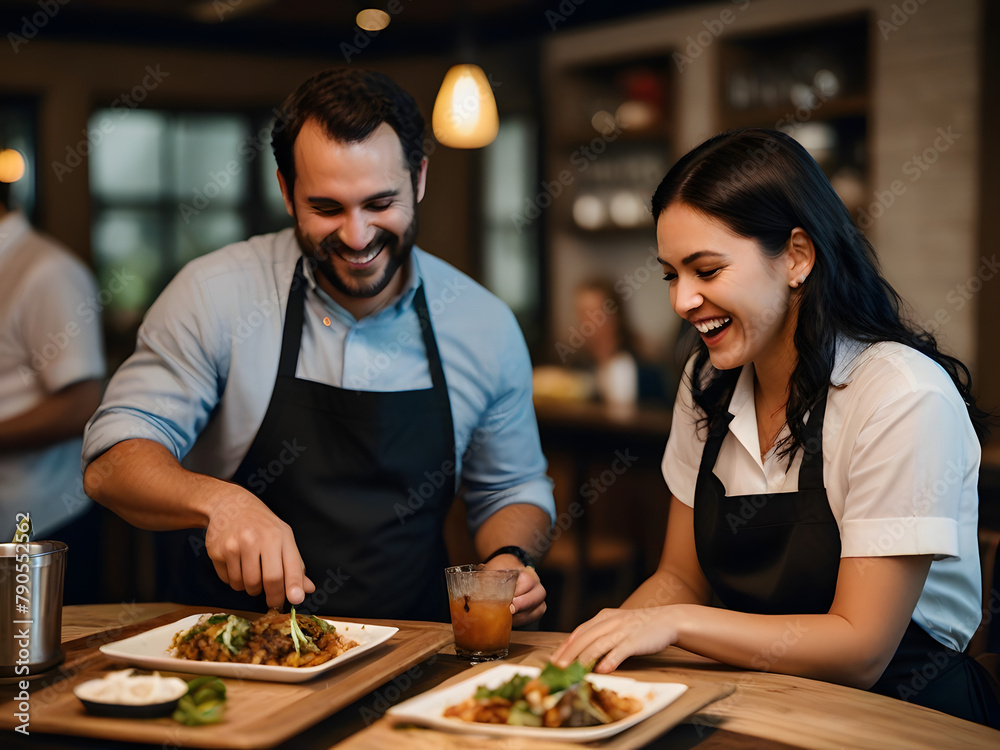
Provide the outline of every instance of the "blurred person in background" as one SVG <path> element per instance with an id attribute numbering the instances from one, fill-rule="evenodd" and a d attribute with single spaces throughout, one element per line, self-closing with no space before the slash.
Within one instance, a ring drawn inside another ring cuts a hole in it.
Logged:
<path id="1" fill-rule="evenodd" d="M 65 603 L 93 603 L 100 598 L 100 545 L 101 509 L 84 495 L 79 460 L 85 423 L 99 406 L 105 369 L 98 290 L 90 270 L 73 254 L 48 237 L 33 230 L 23 213 L 10 206 L 10 184 L 0 182 L 0 515 L 0 539 L 7 541 L 13 537 L 17 513 L 30 514 L 33 540 L 53 539 L 69 544 L 64 592 Z"/>
<path id="2" fill-rule="evenodd" d="M 646 360 L 638 353 L 634 334 L 621 295 L 616 291 L 612 282 L 601 278 L 594 278 L 580 284 L 575 290 L 574 303 L 579 335 L 584 339 L 572 362 L 590 371 L 594 377 L 594 391 L 598 399 L 609 404 L 633 404 L 637 402 L 670 403 L 673 389 L 669 388 L 667 371 Z"/>

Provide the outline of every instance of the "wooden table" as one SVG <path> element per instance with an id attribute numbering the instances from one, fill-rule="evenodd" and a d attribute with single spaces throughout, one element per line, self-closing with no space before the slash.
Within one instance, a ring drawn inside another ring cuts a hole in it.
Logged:
<path id="1" fill-rule="evenodd" d="M 666 748 L 856 748 L 1000 748 L 1000 733 L 944 714 L 863 691 L 796 677 L 732 669 L 673 647 L 655 656 L 630 659 L 621 673 L 641 679 L 684 682 L 704 692 L 717 688 L 732 693 L 695 713 L 687 722 L 661 737 L 632 735 L 630 743 L 607 742 L 606 747 L 637 747 L 649 743 Z M 563 745 L 491 740 L 473 735 L 456 735 L 416 728 L 394 728 L 391 721 L 381 716 L 388 706 L 441 684 L 467 678 L 468 666 L 457 659 L 451 646 L 447 647 L 280 746 L 302 749 L 337 747 L 342 750 L 429 748 L 557 748 Z M 63 640 L 67 643 L 131 631 L 147 618 L 159 616 L 161 621 L 177 608 L 174 604 L 81 605 L 64 609 Z M 55 735 L 41 735 L 36 732 L 26 738 L 8 732 L 3 739 L 4 747 L 47 748 L 126 748 L 125 743 Z M 514 632 L 510 662 L 540 664 L 562 638 L 561 634 L 542 632 Z M 420 625 L 430 631 L 450 627 L 433 622 Z"/>

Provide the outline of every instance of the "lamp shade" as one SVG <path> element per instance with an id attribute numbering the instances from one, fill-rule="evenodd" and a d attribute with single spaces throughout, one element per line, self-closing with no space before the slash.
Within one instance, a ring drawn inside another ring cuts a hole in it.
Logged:
<path id="1" fill-rule="evenodd" d="M 478 65 L 462 64 L 451 67 L 445 77 L 436 99 L 432 116 L 432 128 L 436 139 L 444 145 L 455 148 L 478 148 L 488 145 L 496 138 L 499 127 L 497 108 L 487 76 Z"/>
<path id="2" fill-rule="evenodd" d="M 11 183 L 15 182 L 21 179 L 25 173 L 25 161 L 21 153 L 14 149 L 0 149 L 0 182 Z"/>

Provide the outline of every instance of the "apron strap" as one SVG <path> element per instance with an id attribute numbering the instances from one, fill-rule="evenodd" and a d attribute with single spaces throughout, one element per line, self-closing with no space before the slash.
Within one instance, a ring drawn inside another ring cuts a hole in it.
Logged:
<path id="1" fill-rule="evenodd" d="M 799 472 L 798 483 L 799 490 L 823 490 L 825 486 L 823 475 L 823 467 L 822 432 L 828 392 L 828 387 L 810 411 L 809 419 L 805 426 L 802 443 L 803 457 Z"/>
<path id="2" fill-rule="evenodd" d="M 418 316 L 421 332 L 427 355 L 433 387 L 438 390 L 447 388 L 440 356 L 431 322 L 422 282 L 415 292 L 414 301 L 414 306 Z"/>
<path id="3" fill-rule="evenodd" d="M 287 304 L 278 369 L 278 377 L 294 378 L 300 349 L 304 315 L 305 288 L 306 284 L 303 272 L 304 257 L 300 257 L 297 262 Z"/>
<path id="4" fill-rule="evenodd" d="M 735 415 L 727 412 L 718 416 L 716 422 L 710 429 L 703 451 L 699 469 L 699 475 L 713 473 L 723 442 L 729 426 Z"/>

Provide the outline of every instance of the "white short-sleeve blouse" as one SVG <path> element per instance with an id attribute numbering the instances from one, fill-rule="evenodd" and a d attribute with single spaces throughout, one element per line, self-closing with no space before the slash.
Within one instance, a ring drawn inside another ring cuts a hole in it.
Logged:
<path id="1" fill-rule="evenodd" d="M 840 528 L 843 558 L 927 554 L 935 556 L 912 618 L 941 643 L 963 651 L 982 618 L 982 589 L 977 537 L 980 446 L 963 401 L 946 372 L 930 358 L 905 345 L 889 342 L 867 345 L 852 341 L 839 341 L 823 426 L 824 479 L 830 506 Z M 730 496 L 796 491 L 801 450 L 786 471 L 787 461 L 773 449 L 761 460 L 754 403 L 753 365 L 745 366 L 738 380 L 729 409 L 734 416 L 714 470 Z M 673 422 L 662 464 L 663 474 L 673 496 L 693 507 L 696 481 L 706 433 L 691 399 L 690 362 L 675 403 Z"/>

